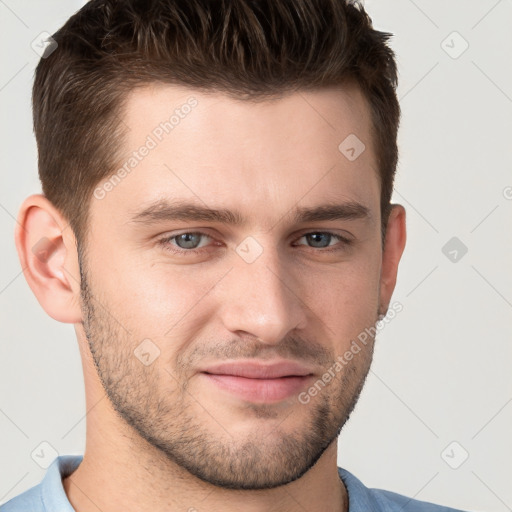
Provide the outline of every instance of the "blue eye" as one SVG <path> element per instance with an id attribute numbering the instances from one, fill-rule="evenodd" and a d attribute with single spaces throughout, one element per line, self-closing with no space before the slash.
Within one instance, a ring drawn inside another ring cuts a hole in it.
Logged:
<path id="1" fill-rule="evenodd" d="M 159 240 L 158 243 L 166 250 L 178 255 L 202 254 L 205 250 L 202 250 L 212 238 L 205 233 L 199 232 L 185 232 L 180 234 L 166 237 Z M 298 240 L 306 239 L 311 249 L 320 249 L 317 253 L 328 252 L 341 251 L 351 245 L 353 241 L 340 235 L 330 232 L 313 231 L 302 235 Z M 206 239 L 206 243 L 201 242 Z"/>
<path id="2" fill-rule="evenodd" d="M 202 236 L 208 239 L 211 238 L 204 233 L 198 232 L 186 232 L 176 235 L 164 238 L 158 241 L 165 249 L 176 254 L 183 255 L 190 253 L 195 254 L 201 253 L 201 251 L 197 250 L 200 246 Z"/>
<path id="3" fill-rule="evenodd" d="M 196 249 L 200 241 L 200 237 L 204 235 L 200 233 L 184 233 L 174 237 L 179 248 L 184 249 Z"/>
<path id="4" fill-rule="evenodd" d="M 334 239 L 339 242 L 340 241 L 348 242 L 348 240 L 340 236 L 333 233 L 327 232 L 314 232 L 310 233 L 307 233 L 300 238 L 306 238 L 308 241 L 313 243 L 312 248 L 323 248 L 331 246 L 330 242 Z M 327 242 L 327 245 L 324 243 Z"/>

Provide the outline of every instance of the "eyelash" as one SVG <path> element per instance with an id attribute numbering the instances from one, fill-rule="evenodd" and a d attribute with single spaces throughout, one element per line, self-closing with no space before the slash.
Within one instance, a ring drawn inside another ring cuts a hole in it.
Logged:
<path id="1" fill-rule="evenodd" d="M 203 253 L 203 249 L 206 249 L 206 247 L 199 249 L 187 249 L 175 248 L 176 246 L 171 245 L 170 242 L 178 237 L 186 234 L 195 235 L 200 235 L 212 239 L 214 239 L 206 233 L 197 231 L 191 232 L 183 232 L 172 236 L 168 236 L 158 240 L 158 243 L 167 251 L 180 256 L 193 255 L 198 255 Z M 317 252 L 328 253 L 340 251 L 344 248 L 352 245 L 353 241 L 338 234 L 327 231 L 309 231 L 311 232 L 303 233 L 299 238 L 299 240 L 307 235 L 316 234 L 329 235 L 338 240 L 342 244 L 337 244 L 331 248 L 322 248 L 308 247 L 311 249 L 317 249 Z M 340 245 L 343 247 L 338 247 Z"/>

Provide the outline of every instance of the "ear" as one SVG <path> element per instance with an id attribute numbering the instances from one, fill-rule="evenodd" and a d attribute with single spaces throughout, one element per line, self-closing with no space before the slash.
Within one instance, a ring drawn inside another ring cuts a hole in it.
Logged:
<path id="1" fill-rule="evenodd" d="M 83 320 L 80 308 L 80 278 L 76 240 L 71 228 L 67 221 L 46 197 L 40 194 L 34 194 L 25 199 L 20 208 L 15 231 L 15 241 L 18 254 L 26 280 L 43 309 L 54 319 L 66 323 L 79 323 Z"/>
<path id="2" fill-rule="evenodd" d="M 382 262 L 380 282 L 380 304 L 381 309 L 378 313 L 386 314 L 395 287 L 398 270 L 398 266 L 406 243 L 406 213 L 404 207 L 398 204 L 394 204 L 389 215 L 382 257 Z"/>

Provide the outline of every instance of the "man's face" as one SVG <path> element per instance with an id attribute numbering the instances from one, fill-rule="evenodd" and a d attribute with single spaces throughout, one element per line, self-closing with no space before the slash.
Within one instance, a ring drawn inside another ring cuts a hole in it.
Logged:
<path id="1" fill-rule="evenodd" d="M 90 207 L 90 234 L 81 263 L 84 330 L 103 386 L 120 417 L 163 455 L 206 482 L 232 489 L 272 488 L 295 480 L 311 468 L 337 436 L 356 403 L 371 363 L 373 340 L 369 340 L 353 358 L 335 366 L 361 332 L 375 323 L 381 301 L 379 281 L 382 261 L 380 221 L 380 190 L 368 108 L 361 94 L 354 88 L 304 92 L 257 104 L 233 100 L 221 94 L 210 95 L 172 86 L 157 86 L 131 93 L 123 120 L 128 127 L 125 172 L 118 173 L 118 180 L 99 183 Z M 251 362 L 265 365 L 284 360 L 299 363 L 307 376 L 257 380 L 241 377 L 212 377 L 214 365 L 226 362 Z M 141 213 L 157 201 L 237 212 L 241 222 L 234 223 L 206 218 L 171 218 L 163 207 Z M 346 215 L 295 218 L 297 213 L 327 205 L 344 206 Z M 317 384 L 330 369 L 328 383 Z M 164 128 L 175 109 L 180 112 Z"/>

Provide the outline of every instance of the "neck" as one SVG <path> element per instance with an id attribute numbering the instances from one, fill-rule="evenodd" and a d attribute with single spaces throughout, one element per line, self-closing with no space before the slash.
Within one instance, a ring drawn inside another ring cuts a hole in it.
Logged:
<path id="1" fill-rule="evenodd" d="M 105 433 L 87 441 L 83 460 L 75 472 L 63 480 L 64 489 L 73 508 L 78 512 L 124 512 L 131 509 L 140 512 L 169 512 L 188 511 L 229 512 L 243 510 L 249 512 L 293 512 L 298 511 L 346 512 L 348 508 L 347 492 L 337 472 L 337 443 L 333 442 L 313 467 L 299 479 L 278 488 L 259 490 L 236 490 L 220 488 L 200 480 L 164 457 L 157 449 L 143 441 L 133 444 L 133 434 L 110 436 Z M 92 432 L 102 432 L 102 427 L 91 422 Z M 87 432 L 91 431 L 88 425 Z"/>

